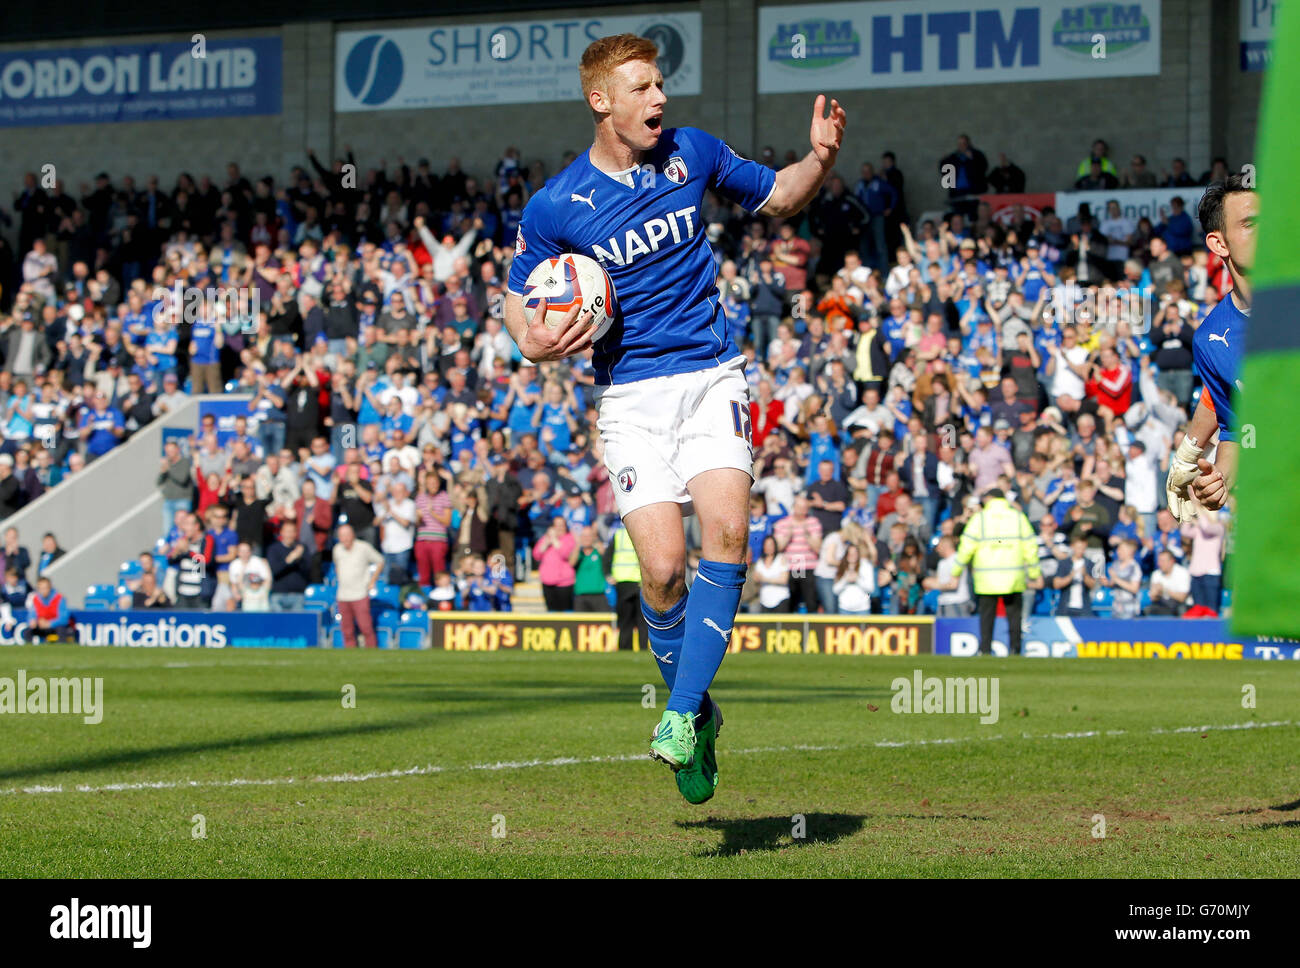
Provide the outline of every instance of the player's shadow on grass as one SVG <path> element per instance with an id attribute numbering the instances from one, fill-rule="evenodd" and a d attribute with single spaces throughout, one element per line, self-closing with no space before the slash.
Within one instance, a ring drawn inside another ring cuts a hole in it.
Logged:
<path id="1" fill-rule="evenodd" d="M 721 832 L 723 836 L 722 844 L 715 850 L 704 850 L 696 856 L 736 856 L 742 852 L 771 851 L 785 848 L 837 842 L 858 832 L 869 818 L 867 816 L 837 813 L 811 813 L 803 815 L 803 837 L 794 837 L 795 823 L 790 816 L 776 816 L 757 818 L 710 818 L 699 821 L 678 823 L 683 829 L 702 828 Z"/>

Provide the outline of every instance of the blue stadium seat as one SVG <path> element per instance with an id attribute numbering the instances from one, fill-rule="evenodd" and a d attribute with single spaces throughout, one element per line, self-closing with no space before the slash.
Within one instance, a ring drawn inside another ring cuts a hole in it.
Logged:
<path id="1" fill-rule="evenodd" d="M 1226 587 L 1222 589 L 1219 611 L 1221 615 L 1231 608 L 1232 604 L 1232 590 Z"/>
<path id="2" fill-rule="evenodd" d="M 1095 615 L 1103 618 L 1110 617 L 1113 606 L 1113 597 L 1110 588 L 1099 588 L 1093 593 L 1092 600 L 1092 609 Z"/>
<path id="3" fill-rule="evenodd" d="M 84 607 L 88 609 L 111 609 L 115 607 L 117 598 L 117 586 L 112 584 L 96 584 L 88 587 Z"/>
<path id="4" fill-rule="evenodd" d="M 423 611 L 410 611 L 402 614 L 396 636 L 396 647 L 402 649 L 419 649 L 424 648 L 430 629 L 430 621 L 428 613 Z"/>
<path id="5" fill-rule="evenodd" d="M 309 585 L 304 596 L 304 605 L 306 609 L 332 612 L 335 599 L 335 590 L 332 586 L 320 585 Z"/>
<path id="6" fill-rule="evenodd" d="M 1141 590 L 1140 595 L 1140 603 L 1141 613 L 1145 615 L 1151 604 L 1151 600 L 1149 588 L 1144 586 Z"/>
<path id="7" fill-rule="evenodd" d="M 332 586 L 336 585 L 334 566 L 332 561 L 326 563 L 323 573 L 322 580 L 324 584 Z"/>
<path id="8" fill-rule="evenodd" d="M 939 591 L 936 589 L 931 589 L 922 596 L 920 614 L 932 615 L 937 613 Z"/>
<path id="9" fill-rule="evenodd" d="M 400 612 L 400 586 L 384 582 L 377 582 L 370 595 L 372 611 L 381 610 L 386 611 L 391 610 Z"/>
<path id="10" fill-rule="evenodd" d="M 376 636 L 378 640 L 378 648 L 398 648 L 398 633 L 400 628 L 402 616 L 400 612 L 384 610 L 375 626 Z"/>

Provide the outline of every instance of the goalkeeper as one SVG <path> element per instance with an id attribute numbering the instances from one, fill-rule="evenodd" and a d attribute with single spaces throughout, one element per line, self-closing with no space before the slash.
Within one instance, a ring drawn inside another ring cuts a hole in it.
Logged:
<path id="1" fill-rule="evenodd" d="M 1251 291 L 1249 275 L 1254 258 L 1259 198 L 1253 189 L 1245 186 L 1241 175 L 1232 175 L 1224 181 L 1212 183 L 1204 194 L 1198 212 L 1207 247 L 1224 261 L 1233 283 L 1231 292 L 1217 304 L 1194 334 L 1193 357 L 1206 388 L 1168 470 L 1167 489 L 1168 508 L 1179 521 L 1186 521 L 1197 514 L 1197 504 L 1211 511 L 1223 507 L 1235 477 L 1239 431 L 1232 401 L 1233 389 L 1242 390 L 1238 377 L 1249 321 Z M 1219 441 L 1213 465 L 1204 457 L 1216 428 Z"/>

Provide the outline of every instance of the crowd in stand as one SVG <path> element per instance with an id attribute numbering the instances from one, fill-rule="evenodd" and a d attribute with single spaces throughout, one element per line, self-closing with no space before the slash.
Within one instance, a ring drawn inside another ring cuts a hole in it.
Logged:
<path id="1" fill-rule="evenodd" d="M 248 394 L 247 410 L 223 430 L 209 413 L 190 439 L 169 441 L 157 476 L 165 507 L 159 541 L 128 574 L 134 607 L 297 609 L 308 587 L 339 574 L 339 546 L 357 596 L 378 580 L 400 586 L 410 607 L 505 609 L 525 561 L 537 567 L 549 609 L 593 608 L 605 597 L 616 513 L 593 410 L 590 353 L 538 367 L 523 359 L 502 324 L 504 288 L 522 209 L 548 172 L 508 148 L 490 175 L 469 175 L 453 157 L 439 175 L 427 160 L 359 169 L 353 154 L 251 181 L 232 163 L 221 180 L 180 174 L 172 188 L 101 174 L 74 199 L 61 184 L 45 190 L 31 174 L 14 204 L 18 256 L 0 253 L 1 519 L 199 392 Z M 967 580 L 951 578 L 956 539 L 984 490 L 1001 487 L 1039 526 L 1045 581 L 1037 608 L 1089 615 L 1102 592 L 1115 616 L 1220 608 L 1228 512 L 1179 528 L 1163 506 L 1163 473 L 1195 397 L 1191 333 L 1226 290 L 1227 274 L 1197 243 L 1190 215 L 1178 204 L 1157 223 L 1127 218 L 1120 207 L 994 219 L 979 193 L 1024 190 L 1024 174 L 1002 154 L 994 168 L 965 135 L 938 168 L 952 171 L 949 213 L 917 225 L 908 213 L 904 176 L 890 152 L 852 178 L 833 175 L 808 210 L 785 221 L 757 216 L 710 195 L 703 216 L 717 264 L 719 297 L 738 350 L 747 356 L 755 459 L 747 606 L 750 610 L 969 614 Z M 1137 155 L 1121 175 L 1097 141 L 1077 177 L 1144 187 L 1157 183 Z M 1194 184 L 1177 161 L 1170 185 Z"/>

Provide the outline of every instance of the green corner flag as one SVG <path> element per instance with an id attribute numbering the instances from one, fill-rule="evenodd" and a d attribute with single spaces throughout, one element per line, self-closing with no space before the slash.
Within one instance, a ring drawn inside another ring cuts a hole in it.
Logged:
<path id="1" fill-rule="evenodd" d="M 1286 3 L 1278 11 L 1258 130 L 1257 163 L 1260 216 L 1253 279 L 1252 311 L 1240 387 L 1241 443 L 1237 492 L 1237 534 L 1232 566 L 1234 595 L 1232 629 L 1235 634 L 1300 637 L 1300 436 L 1297 431 L 1300 402 L 1300 194 L 1295 187 L 1294 166 L 1300 153 L 1300 3 Z"/>

